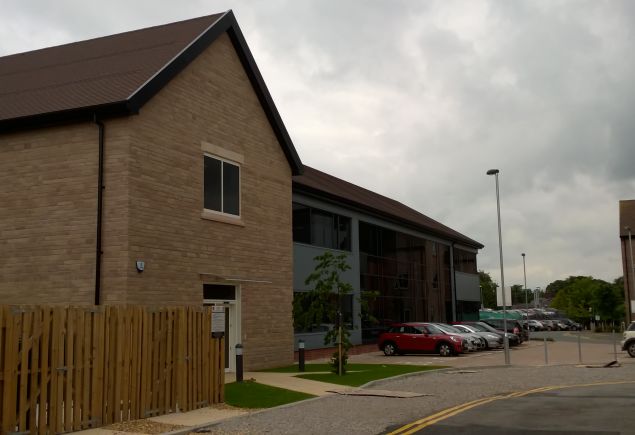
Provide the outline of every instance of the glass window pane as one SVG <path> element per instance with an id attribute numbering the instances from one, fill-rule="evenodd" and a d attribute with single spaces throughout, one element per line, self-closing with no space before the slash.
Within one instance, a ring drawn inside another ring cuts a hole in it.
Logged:
<path id="1" fill-rule="evenodd" d="M 223 212 L 228 214 L 239 215 L 240 213 L 239 206 L 240 208 L 240 187 L 239 166 L 224 162 L 223 163 Z"/>
<path id="2" fill-rule="evenodd" d="M 209 210 L 222 211 L 221 206 L 221 161 L 204 155 L 204 208 Z"/>
<path id="3" fill-rule="evenodd" d="M 313 209 L 311 216 L 311 243 L 315 245 L 330 248 L 336 248 L 336 234 L 334 230 L 334 217 L 332 213 L 327 212 L 316 209 Z"/>
<path id="4" fill-rule="evenodd" d="M 351 251 L 351 219 L 347 217 L 342 216 L 338 216 L 338 245 L 339 249 L 344 250 Z"/>
<path id="5" fill-rule="evenodd" d="M 310 229 L 310 208 L 306 206 L 297 203 L 293 203 L 293 241 L 297 242 L 311 244 Z"/>
<path id="6" fill-rule="evenodd" d="M 220 300 L 236 300 L 235 286 L 230 285 L 210 284 L 203 284 L 203 299 Z"/>

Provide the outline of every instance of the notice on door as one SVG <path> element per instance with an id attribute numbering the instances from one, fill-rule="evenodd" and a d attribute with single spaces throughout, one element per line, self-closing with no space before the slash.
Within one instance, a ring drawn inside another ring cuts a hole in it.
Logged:
<path id="1" fill-rule="evenodd" d="M 212 337 L 217 338 L 223 337 L 225 332 L 225 306 L 212 306 L 212 317 L 211 321 L 212 333 Z"/>

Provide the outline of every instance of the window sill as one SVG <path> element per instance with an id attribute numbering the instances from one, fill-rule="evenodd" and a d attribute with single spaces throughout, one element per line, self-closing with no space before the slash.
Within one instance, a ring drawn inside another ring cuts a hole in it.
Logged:
<path id="1" fill-rule="evenodd" d="M 201 214 L 202 219 L 215 221 L 244 227 L 245 225 L 241 217 L 239 216 L 233 216 L 222 214 L 207 210 L 203 210 Z"/>

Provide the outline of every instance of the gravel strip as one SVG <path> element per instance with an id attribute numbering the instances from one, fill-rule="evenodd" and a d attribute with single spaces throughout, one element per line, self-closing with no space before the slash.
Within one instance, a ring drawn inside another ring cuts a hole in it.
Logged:
<path id="1" fill-rule="evenodd" d="M 327 396 L 227 420 L 210 427 L 210 434 L 238 433 L 243 434 L 332 434 L 336 433 L 357 434 L 377 434 L 385 432 L 444 409 L 476 399 L 501 394 L 528 390 L 544 386 L 559 386 L 606 381 L 624 381 L 635 380 L 635 364 L 624 364 L 620 367 L 601 369 L 570 366 L 524 367 L 479 367 L 476 373 L 452 373 L 447 371 L 423 372 L 373 383 L 373 388 L 380 387 L 387 390 L 404 391 L 433 395 L 406 399 L 363 396 Z"/>

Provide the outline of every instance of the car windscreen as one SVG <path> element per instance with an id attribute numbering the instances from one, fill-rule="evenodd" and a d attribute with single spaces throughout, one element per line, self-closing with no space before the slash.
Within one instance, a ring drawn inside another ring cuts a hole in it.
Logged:
<path id="1" fill-rule="evenodd" d="M 476 323 L 472 323 L 467 326 L 469 326 L 477 331 L 482 332 L 488 332 L 490 331 L 480 324 Z"/>
<path id="2" fill-rule="evenodd" d="M 628 330 L 629 331 L 635 331 L 635 322 L 633 322 L 629 325 Z"/>
<path id="3" fill-rule="evenodd" d="M 464 333 L 464 332 L 452 326 L 444 324 L 440 325 L 437 325 L 439 328 L 440 329 L 446 332 L 458 334 Z"/>
<path id="4" fill-rule="evenodd" d="M 444 332 L 435 325 L 430 324 L 426 324 L 425 327 L 431 335 L 432 334 L 443 334 Z"/>
<path id="5" fill-rule="evenodd" d="M 498 332 L 496 329 L 488 324 L 484 323 L 478 323 L 477 325 L 481 326 L 485 331 L 494 332 Z"/>
<path id="6" fill-rule="evenodd" d="M 471 333 L 476 332 L 467 326 L 463 325 L 453 325 L 454 328 L 458 329 L 463 332 L 467 333 Z"/>

